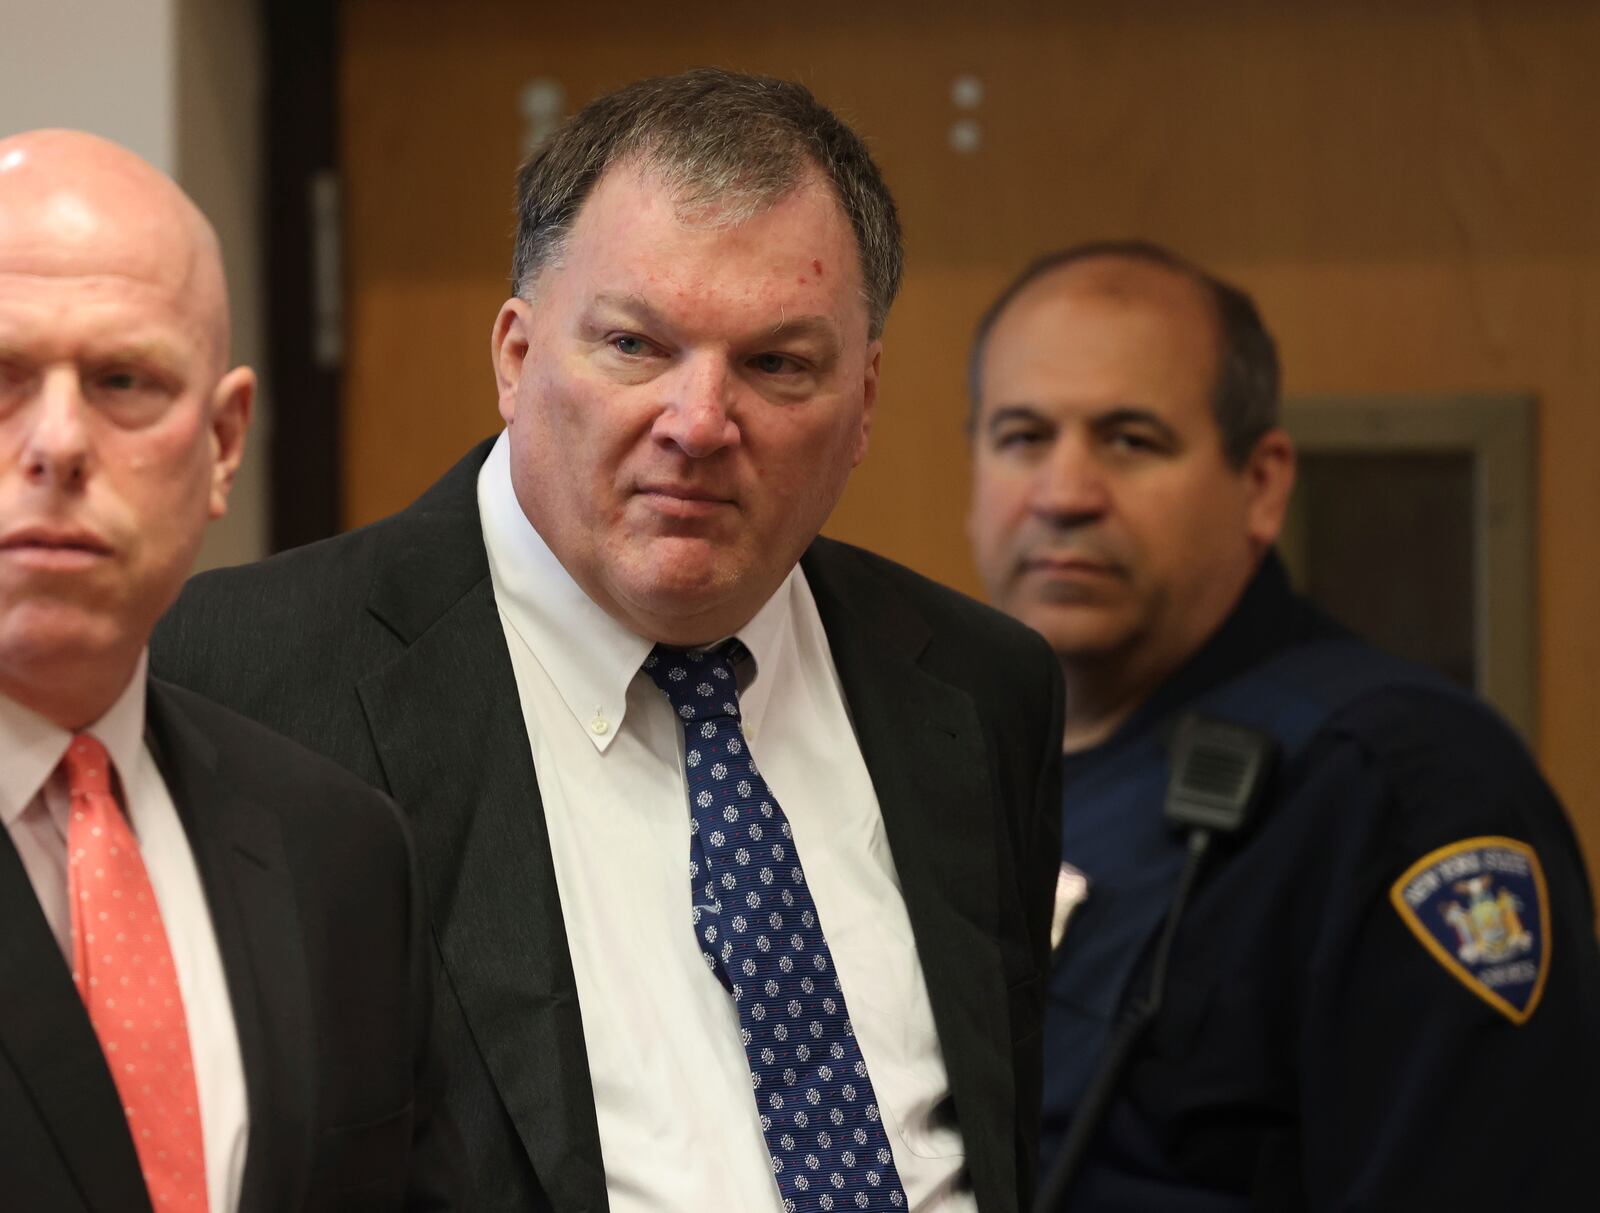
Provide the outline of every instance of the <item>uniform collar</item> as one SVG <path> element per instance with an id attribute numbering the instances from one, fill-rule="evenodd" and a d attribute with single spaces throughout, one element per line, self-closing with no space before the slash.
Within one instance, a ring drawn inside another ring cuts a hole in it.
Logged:
<path id="1" fill-rule="evenodd" d="M 1275 551 L 1269 551 L 1223 622 L 1180 668 L 1173 673 L 1107 740 L 1092 748 L 1064 755 L 1064 779 L 1069 784 L 1152 729 L 1163 728 L 1194 700 L 1292 645 L 1326 637 L 1346 634 L 1343 629 L 1294 593 L 1282 561 Z"/>
<path id="2" fill-rule="evenodd" d="M 8 829 L 43 787 L 60 762 L 74 734 L 7 697 L 0 694 L 0 793 L 0 819 Z M 125 787 L 131 778 L 142 745 L 145 719 L 148 651 L 142 652 L 132 678 L 105 714 L 83 731 L 93 736 L 105 746 Z"/>
<path id="3" fill-rule="evenodd" d="M 541 666 L 598 751 L 605 752 L 622 726 L 626 712 L 628 687 L 654 645 L 610 616 L 576 583 L 523 512 L 511 482 L 508 433 L 502 432 L 479 471 L 477 490 L 482 529 L 499 612 Z M 758 671 L 775 668 L 782 649 L 791 636 L 792 600 L 800 573 L 797 567 L 748 623 L 734 633 L 755 660 L 740 665 L 741 713 L 756 728 L 771 692 L 771 678 L 760 679 Z"/>

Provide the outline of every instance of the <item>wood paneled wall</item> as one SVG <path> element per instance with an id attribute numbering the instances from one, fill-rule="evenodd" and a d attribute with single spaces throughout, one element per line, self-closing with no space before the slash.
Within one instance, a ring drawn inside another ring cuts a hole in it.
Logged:
<path id="1" fill-rule="evenodd" d="M 488 361 L 489 326 L 508 285 L 512 176 L 524 134 L 518 94 L 534 76 L 561 81 L 572 106 L 631 78 L 707 62 L 800 78 L 868 136 L 900 201 L 911 256 L 905 290 L 889 323 L 874 446 L 828 528 L 969 591 L 977 590 L 965 543 L 964 357 L 972 324 L 989 298 L 1036 251 L 1091 237 L 1136 234 L 1169 243 L 1251 289 L 1281 342 L 1290 394 L 1532 391 L 1541 400 L 1538 563 L 1540 758 L 1580 826 L 1594 871 L 1600 862 L 1600 568 L 1593 531 L 1600 514 L 1600 4 L 1572 0 L 1133 3 L 1105 5 L 818 0 L 800 8 L 689 0 L 666 9 L 479 0 L 445 6 L 413 0 L 345 0 L 343 99 L 348 198 L 350 348 L 344 418 L 349 524 L 401 507 L 475 439 L 498 428 Z M 950 90 L 962 74 L 982 81 L 982 102 L 961 110 Z M 978 124 L 977 150 L 954 151 L 949 128 L 962 117 Z"/>

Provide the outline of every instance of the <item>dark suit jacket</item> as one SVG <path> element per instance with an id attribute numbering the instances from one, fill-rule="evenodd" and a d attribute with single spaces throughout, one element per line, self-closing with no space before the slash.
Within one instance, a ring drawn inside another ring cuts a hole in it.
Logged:
<path id="1" fill-rule="evenodd" d="M 577 996 L 531 753 L 482 542 L 475 487 L 485 442 L 406 511 L 364 529 L 248 567 L 198 576 L 157 631 L 153 660 L 163 675 L 218 698 L 327 754 L 398 801 L 412 819 L 445 975 L 435 1019 L 447 1065 L 447 1103 L 468 1144 L 481 1209 L 598 1213 L 608 1202 Z M 985 1213 L 1016 1210 L 1031 1186 L 1038 1117 L 1042 995 L 1057 852 L 1061 691 L 1056 662 L 1040 638 L 996 613 L 887 561 L 820 539 L 803 560 L 879 801 L 924 969 L 974 1189 Z"/>
<path id="2" fill-rule="evenodd" d="M 189 837 L 219 944 L 244 1063 L 250 1127 L 241 1212 L 453 1209 L 460 1146 L 434 1109 L 426 1052 L 431 999 L 428 954 L 405 825 L 393 806 L 334 765 L 187 690 L 150 681 L 146 737 Z M 0 1206 L 32 1213 L 148 1213 L 150 1206 L 121 1104 L 84 1006 L 8 834 L 0 835 Z"/>

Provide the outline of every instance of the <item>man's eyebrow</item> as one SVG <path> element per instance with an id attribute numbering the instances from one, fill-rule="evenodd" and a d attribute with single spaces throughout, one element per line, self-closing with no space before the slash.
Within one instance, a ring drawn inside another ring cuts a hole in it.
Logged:
<path id="1" fill-rule="evenodd" d="M 1125 405 L 1116 407 L 1094 416 L 1090 423 L 1097 428 L 1112 428 L 1129 425 L 1146 426 L 1157 431 L 1166 441 L 1177 442 L 1177 433 L 1169 423 L 1153 411 L 1142 407 Z"/>
<path id="2" fill-rule="evenodd" d="M 756 347 L 764 343 L 796 340 L 813 341 L 823 344 L 831 354 L 841 345 L 835 324 L 826 316 L 818 313 L 792 317 L 781 316 L 776 326 L 754 330 L 743 343 Z M 607 312 L 639 322 L 647 327 L 671 328 L 671 323 L 641 296 L 629 293 L 601 292 L 594 297 L 584 315 L 592 317 L 596 312 Z"/>
<path id="3" fill-rule="evenodd" d="M 808 339 L 825 341 L 831 344 L 837 341 L 836 327 L 823 315 L 806 315 L 793 318 L 781 318 L 779 323 L 763 336 L 772 340 Z"/>
<path id="4" fill-rule="evenodd" d="M 106 363 L 129 362 L 154 364 L 160 367 L 174 370 L 181 369 L 185 363 L 185 358 L 179 349 L 169 342 L 157 339 L 141 340 L 113 341 L 100 348 L 92 348 L 91 355 L 95 361 Z"/>
<path id="5" fill-rule="evenodd" d="M 996 407 L 987 417 L 984 428 L 992 432 L 1004 425 L 1021 423 L 1043 425 L 1053 424 L 1050 418 L 1033 406 L 1024 404 L 1011 404 Z"/>
<path id="6" fill-rule="evenodd" d="M 83 357 L 97 365 L 128 363 L 151 366 L 157 369 L 176 373 L 185 370 L 188 360 L 180 347 L 168 341 L 157 339 L 130 339 L 117 338 L 101 344 L 88 342 Z M 27 345 L 0 337 L 0 358 L 9 361 L 26 361 L 34 356 Z"/>
<path id="7" fill-rule="evenodd" d="M 661 324 L 663 319 L 642 296 L 630 293 L 603 292 L 593 297 L 583 314 L 586 318 L 598 311 L 607 311 L 650 324 Z"/>

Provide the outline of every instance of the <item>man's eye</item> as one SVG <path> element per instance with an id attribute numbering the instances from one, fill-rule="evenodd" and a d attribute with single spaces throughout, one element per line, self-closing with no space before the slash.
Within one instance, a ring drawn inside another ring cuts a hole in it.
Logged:
<path id="1" fill-rule="evenodd" d="M 1016 429 L 1001 432 L 995 436 L 995 446 L 1001 449 L 1025 449 L 1038 445 L 1046 440 L 1046 434 L 1037 430 Z"/>
<path id="2" fill-rule="evenodd" d="M 84 388 L 87 398 L 96 403 L 121 424 L 139 425 L 159 416 L 169 402 L 182 394 L 183 380 L 157 370 L 143 369 L 137 366 L 108 366 L 90 371 L 85 377 Z"/>
<path id="3" fill-rule="evenodd" d="M 1137 451 L 1141 452 L 1158 450 L 1161 446 L 1156 439 L 1150 435 L 1135 431 L 1113 431 L 1107 438 L 1107 444 L 1116 449 L 1126 451 Z"/>
<path id="4" fill-rule="evenodd" d="M 787 355 L 776 353 L 764 353 L 756 356 L 751 360 L 751 365 L 763 374 L 776 375 L 792 372 L 799 369 L 799 363 L 793 358 Z"/>
<path id="5" fill-rule="evenodd" d="M 622 354 L 628 357 L 637 357 L 642 356 L 649 352 L 649 346 L 642 338 L 633 335 L 623 334 L 612 338 L 612 347 Z"/>

